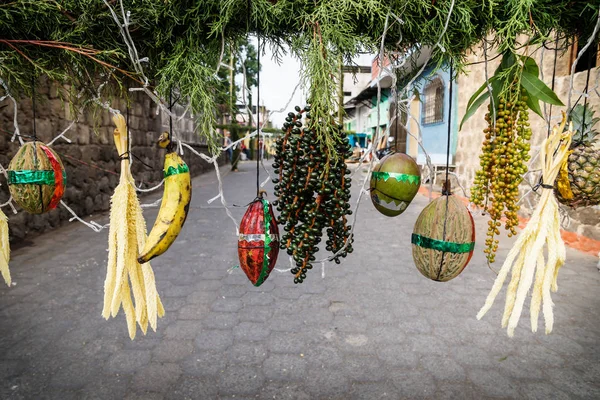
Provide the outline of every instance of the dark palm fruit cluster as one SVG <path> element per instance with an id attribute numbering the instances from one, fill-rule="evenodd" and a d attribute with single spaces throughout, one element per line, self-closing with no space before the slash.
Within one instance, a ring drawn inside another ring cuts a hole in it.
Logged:
<path id="1" fill-rule="evenodd" d="M 294 283 L 303 283 L 308 271 L 313 268 L 313 263 L 325 230 L 327 237 L 324 249 L 335 254 L 350 240 L 347 247 L 333 259 L 339 265 L 340 259 L 353 251 L 347 216 L 352 214 L 349 203 L 351 182 L 350 173 L 344 161 L 350 150 L 349 141 L 340 126 L 331 124 L 330 137 L 334 138 L 335 155 L 331 153 L 327 147 L 320 145 L 314 130 L 309 127 L 314 123 L 310 117 L 310 105 L 302 109 L 297 106 L 294 112 L 289 112 L 284 125 L 284 135 L 277 140 L 275 161 L 273 165 L 278 178 L 273 179 L 277 200 L 273 203 L 280 213 L 278 221 L 285 231 L 280 244 L 294 260 L 296 266 L 290 271 L 295 275 Z"/>
<path id="2" fill-rule="evenodd" d="M 527 169 L 530 147 L 529 141 L 532 133 L 530 127 L 527 101 L 527 97 L 524 92 L 513 93 L 516 100 L 512 103 L 506 101 L 504 97 L 499 98 L 496 115 L 496 125 L 494 129 L 490 105 L 486 117 L 488 126 L 484 131 L 485 135 L 480 162 L 480 168 L 476 173 L 474 184 L 471 193 L 471 201 L 489 213 L 490 218 L 486 240 L 486 247 L 484 251 L 489 262 L 494 262 L 499 241 L 494 237 L 500 234 L 501 220 L 505 216 L 504 226 L 510 237 L 517 234 L 516 229 L 518 225 L 518 210 L 519 186 Z"/>

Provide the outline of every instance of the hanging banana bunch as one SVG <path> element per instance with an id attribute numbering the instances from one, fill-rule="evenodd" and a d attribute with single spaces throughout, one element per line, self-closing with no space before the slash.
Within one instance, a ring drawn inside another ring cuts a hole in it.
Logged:
<path id="1" fill-rule="evenodd" d="M 5 215 L 0 208 L 0 272 L 6 283 L 10 288 L 11 284 L 11 277 L 8 264 L 10 257 L 9 231 L 8 228 L 8 219 L 6 215 Z"/>
<path id="2" fill-rule="evenodd" d="M 563 111 L 563 120 L 559 128 L 554 127 L 554 133 L 542 143 L 540 158 L 542 162 L 542 181 L 540 185 L 542 192 L 539 202 L 529 222 L 518 238 L 508 255 L 485 302 L 476 318 L 481 319 L 491 307 L 496 297 L 502 288 L 508 273 L 512 271 L 512 277 L 507 290 L 504 314 L 502 320 L 502 327 L 507 327 L 508 336 L 512 337 L 521 315 L 525 299 L 533 283 L 532 299 L 530 305 L 530 315 L 532 331 L 537 332 L 540 309 L 543 310 L 546 334 L 551 333 L 553 326 L 553 304 L 550 293 L 557 290 L 557 277 L 559 268 L 564 264 L 566 256 L 565 246 L 560 234 L 560 218 L 553 185 L 562 166 L 567 160 L 572 137 L 572 127 L 565 133 L 566 116 Z M 544 255 L 544 247 L 547 247 L 547 259 Z"/>
<path id="3" fill-rule="evenodd" d="M 134 340 L 136 333 L 136 322 L 140 327 L 145 335 L 149 323 L 152 329 L 156 331 L 157 317 L 164 316 L 164 309 L 157 292 L 154 275 L 149 263 L 141 264 L 137 261 L 139 249 L 144 248 L 146 239 L 146 227 L 130 170 L 128 146 L 127 128 L 124 117 L 120 114 L 113 117 L 116 128 L 114 132 L 115 145 L 121 158 L 121 171 L 120 180 L 111 200 L 109 239 L 109 250 L 107 272 L 104 295 L 104 305 L 102 315 L 105 319 L 116 316 L 121 306 L 125 312 L 130 338 Z"/>
<path id="4" fill-rule="evenodd" d="M 169 132 L 162 132 L 158 142 L 159 147 L 167 149 L 164 164 L 164 191 L 160 209 L 154 225 L 138 258 L 138 263 L 145 263 L 162 254 L 168 249 L 178 236 L 186 220 L 191 199 L 191 179 L 188 166 L 176 152 Z"/>

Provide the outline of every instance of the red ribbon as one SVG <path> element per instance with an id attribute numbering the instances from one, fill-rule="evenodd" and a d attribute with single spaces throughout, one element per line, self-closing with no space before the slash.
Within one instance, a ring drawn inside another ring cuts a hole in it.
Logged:
<path id="1" fill-rule="evenodd" d="M 56 208 L 58 204 L 64 193 L 65 188 L 62 168 L 60 162 L 53 152 L 47 146 L 41 145 L 40 146 L 48 158 L 51 164 L 54 174 L 55 182 L 55 186 L 52 198 L 48 207 L 49 210 Z"/>

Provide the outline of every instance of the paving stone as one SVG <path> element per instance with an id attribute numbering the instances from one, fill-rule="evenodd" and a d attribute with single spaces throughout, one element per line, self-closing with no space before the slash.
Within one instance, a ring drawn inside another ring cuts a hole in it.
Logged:
<path id="1" fill-rule="evenodd" d="M 442 400 L 453 400 L 457 399 L 466 400 L 478 400 L 482 398 L 482 395 L 475 390 L 471 384 L 464 382 L 454 383 L 456 382 L 451 382 L 437 381 L 438 391 L 435 393 L 434 398 Z"/>
<path id="2" fill-rule="evenodd" d="M 177 364 L 169 363 L 153 363 L 137 371 L 131 382 L 131 389 L 139 391 L 146 391 L 162 393 L 166 392 L 179 378 L 181 374 L 181 369 Z"/>
<path id="3" fill-rule="evenodd" d="M 299 354 L 272 354 L 263 362 L 263 370 L 266 378 L 271 380 L 290 381 L 299 380 L 305 377 L 307 361 Z"/>
<path id="4" fill-rule="evenodd" d="M 395 344 L 378 347 L 377 352 L 378 356 L 384 363 L 387 366 L 406 368 L 416 368 L 419 362 L 419 355 L 412 350 L 412 346 L 407 343 L 403 344 Z"/>
<path id="5" fill-rule="evenodd" d="M 399 399 L 400 395 L 398 389 L 388 382 L 375 382 L 371 383 L 354 383 L 349 394 L 349 398 L 358 400 L 385 399 Z"/>
<path id="6" fill-rule="evenodd" d="M 574 371 L 560 368 L 549 368 L 544 371 L 554 385 L 559 385 L 560 389 L 565 392 L 582 398 L 593 398 L 597 399 L 600 398 L 600 387 L 597 379 L 586 381 L 586 379 Z"/>
<path id="7" fill-rule="evenodd" d="M 210 312 L 202 321 L 202 326 L 209 329 L 231 329 L 239 323 L 239 316 L 235 313 L 222 313 Z"/>
<path id="8" fill-rule="evenodd" d="M 130 379 L 130 377 L 117 374 L 110 374 L 106 375 L 94 376 L 83 389 L 79 391 L 79 395 L 78 399 L 85 400 L 103 400 L 112 398 L 121 399 L 126 397 Z"/>
<path id="9" fill-rule="evenodd" d="M 224 357 L 222 351 L 214 350 L 199 350 L 187 358 L 180 362 L 183 373 L 187 375 L 198 376 L 209 376 L 213 378 L 225 370 L 227 363 L 226 357 Z"/>
<path id="10" fill-rule="evenodd" d="M 186 341 L 180 340 L 163 340 L 154 350 L 152 353 L 152 360 L 156 362 L 177 362 L 182 359 L 189 357 L 194 352 L 194 346 L 191 340 Z"/>
<path id="11" fill-rule="evenodd" d="M 258 399 L 270 400 L 274 399 L 289 400 L 311 400 L 312 398 L 306 391 L 303 383 L 286 382 L 276 381 L 268 381 L 262 386 L 258 395 Z"/>
<path id="12" fill-rule="evenodd" d="M 550 383 L 542 382 L 525 383 L 520 389 L 520 396 L 525 399 L 532 400 L 544 400 L 549 399 L 564 400 L 571 399 L 572 396 L 558 389 Z"/>
<path id="13" fill-rule="evenodd" d="M 424 371 L 412 370 L 391 370 L 389 374 L 390 380 L 399 391 L 400 393 L 400 398 L 420 399 L 431 398 L 438 388 L 430 374 Z"/>
<path id="14" fill-rule="evenodd" d="M 476 369 L 468 371 L 468 378 L 472 384 L 486 396 L 510 398 L 515 398 L 519 395 L 516 389 L 516 384 L 505 376 L 493 370 L 479 369 Z"/>
<path id="15" fill-rule="evenodd" d="M 133 373 L 140 368 L 150 362 L 151 356 L 151 352 L 147 350 L 123 350 L 112 355 L 107 362 L 107 371 L 114 373 Z"/>
<path id="16" fill-rule="evenodd" d="M 243 294 L 241 298 L 242 302 L 246 308 L 250 308 L 258 306 L 258 307 L 265 306 L 269 306 L 275 302 L 275 297 L 272 293 L 266 292 L 257 292 L 251 291 Z"/>
<path id="17" fill-rule="evenodd" d="M 234 365 L 245 364 L 261 364 L 267 356 L 267 349 L 264 344 L 256 343 L 240 342 L 242 343 L 236 343 L 227 349 L 225 356 L 230 364 Z"/>
<path id="18" fill-rule="evenodd" d="M 552 335 L 544 335 L 541 319 L 539 332 L 531 334 L 526 306 L 515 338 L 509 338 L 500 326 L 506 287 L 483 321 L 475 318 L 494 281 L 481 252 L 482 238 L 468 269 L 455 280 L 442 284 L 423 278 L 410 262 L 410 228 L 428 199 L 418 195 L 397 224 L 365 204 L 357 221 L 355 251 L 341 266 L 327 265 L 325 280 L 317 266 L 302 285 L 294 285 L 290 273 L 274 273 L 260 288 L 253 287 L 241 270 L 226 272 L 238 260 L 232 223 L 220 209 L 203 208 L 201 213 L 192 212 L 185 228 L 187 233 L 175 242 L 177 252 L 164 254 L 154 265 L 158 289 L 167 312 L 155 331 L 129 340 L 124 313 L 106 322 L 101 317 L 107 239 L 75 223 L 33 240 L 31 245 L 13 249 L 11 264 L 17 285 L 9 289 L 0 285 L 0 399 L 17 399 L 237 399 L 411 399 L 564 398 L 599 399 L 600 353 L 600 308 L 594 304 L 600 283 L 596 258 L 569 250 L 567 265 L 559 277 L 560 291 L 554 296 L 555 324 Z M 224 190 L 229 201 L 241 204 L 253 189 L 251 175 L 255 164 L 242 162 L 236 175 L 223 168 Z M 217 188 L 213 173 L 193 180 L 202 185 L 193 198 L 193 210 L 206 203 Z M 504 259 L 513 240 L 502 238 L 498 258 Z M 486 219 L 473 215 L 479 233 L 485 234 Z M 282 254 L 276 268 L 288 268 L 288 259 Z M 158 209 L 146 209 L 148 221 L 154 219 Z M 156 192 L 143 201 L 150 203 L 161 196 Z M 107 215 L 92 217 L 101 223 L 109 222 Z M 245 210 L 231 209 L 237 221 Z M 383 236 L 393 238 L 387 243 L 378 239 Z"/>
<path id="19" fill-rule="evenodd" d="M 252 366 L 228 366 L 223 373 L 219 375 L 217 383 L 219 388 L 219 394 L 254 395 L 259 392 L 265 380 L 263 373 L 260 367 Z"/>
<path id="20" fill-rule="evenodd" d="M 223 285 L 218 292 L 220 297 L 225 298 L 239 298 L 247 294 L 249 289 L 248 285 L 246 282 L 245 284 L 235 285 Z"/>
<path id="21" fill-rule="evenodd" d="M 431 356 L 427 355 L 422 357 L 420 360 L 421 366 L 430 373 L 436 380 L 461 381 L 466 379 L 466 374 L 464 369 L 462 366 L 452 359 L 444 356 Z"/>
<path id="22" fill-rule="evenodd" d="M 172 385 L 170 390 L 165 394 L 165 399 L 172 400 L 187 400 L 204 399 L 217 398 L 218 392 L 218 387 L 215 379 L 209 378 L 182 376 L 176 383 Z"/>
<path id="23" fill-rule="evenodd" d="M 305 381 L 311 383 L 305 388 L 313 398 L 330 398 L 337 396 L 340 398 L 348 398 L 344 394 L 350 390 L 349 380 L 344 374 L 343 369 L 317 368 L 309 368 L 306 376 Z"/>
<path id="24" fill-rule="evenodd" d="M 179 309 L 178 320 L 201 320 L 205 318 L 210 312 L 209 307 L 203 304 L 194 304 L 192 305 L 188 305 L 184 306 Z"/>
<path id="25" fill-rule="evenodd" d="M 247 305 L 241 309 L 238 314 L 240 319 L 240 321 L 265 323 L 268 322 L 273 314 L 273 309 L 269 306 L 249 306 Z"/>
<path id="26" fill-rule="evenodd" d="M 185 304 L 211 304 L 217 297 L 217 293 L 214 291 L 201 291 L 197 290 L 192 293 L 188 295 L 184 303 Z"/>
<path id="27" fill-rule="evenodd" d="M 210 307 L 212 311 L 217 312 L 236 312 L 241 309 L 243 305 L 241 300 L 237 298 L 218 298 L 212 303 Z"/>
<path id="28" fill-rule="evenodd" d="M 350 378 L 352 382 L 362 382 L 381 381 L 385 379 L 387 371 L 379 360 L 371 356 L 353 355 L 346 355 L 343 367 L 346 376 Z"/>
<path id="29" fill-rule="evenodd" d="M 191 321 L 179 320 L 181 321 L 176 321 L 168 326 L 165 331 L 165 335 L 166 339 L 171 340 L 177 340 L 194 339 L 202 329 L 202 324 L 198 321 Z"/>
<path id="30" fill-rule="evenodd" d="M 233 330 L 236 340 L 251 341 L 263 341 L 267 339 L 270 335 L 270 331 L 265 325 L 261 323 L 249 322 L 240 322 Z"/>
<path id="31" fill-rule="evenodd" d="M 210 350 L 221 351 L 225 349 L 233 344 L 233 332 L 226 330 L 202 330 L 197 334 L 195 341 L 195 345 L 197 349 L 206 350 Z"/>

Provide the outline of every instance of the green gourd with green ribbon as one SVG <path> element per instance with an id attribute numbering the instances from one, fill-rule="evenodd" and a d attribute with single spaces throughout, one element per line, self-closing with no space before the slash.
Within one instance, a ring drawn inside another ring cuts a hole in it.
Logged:
<path id="1" fill-rule="evenodd" d="M 462 272 L 472 257 L 475 241 L 475 229 L 473 219 L 470 212 L 460 200 L 452 195 L 448 194 L 435 199 L 424 208 L 416 221 L 411 239 L 414 261 L 417 268 L 423 275 L 433 280 L 444 282 L 453 279 Z"/>
<path id="2" fill-rule="evenodd" d="M 378 211 L 387 216 L 393 217 L 399 215 L 404 212 L 419 190 L 421 180 L 420 175 L 420 169 L 412 157 L 402 153 L 395 153 L 384 157 L 374 169 L 371 176 L 370 185 L 370 196 L 373 204 Z"/>
<path id="3" fill-rule="evenodd" d="M 62 162 L 56 153 L 42 142 L 34 141 L 23 144 L 11 161 L 7 170 L 9 190 L 15 202 L 26 211 L 32 214 L 41 214 L 56 208 L 64 193 L 66 180 L 66 176 Z"/>

